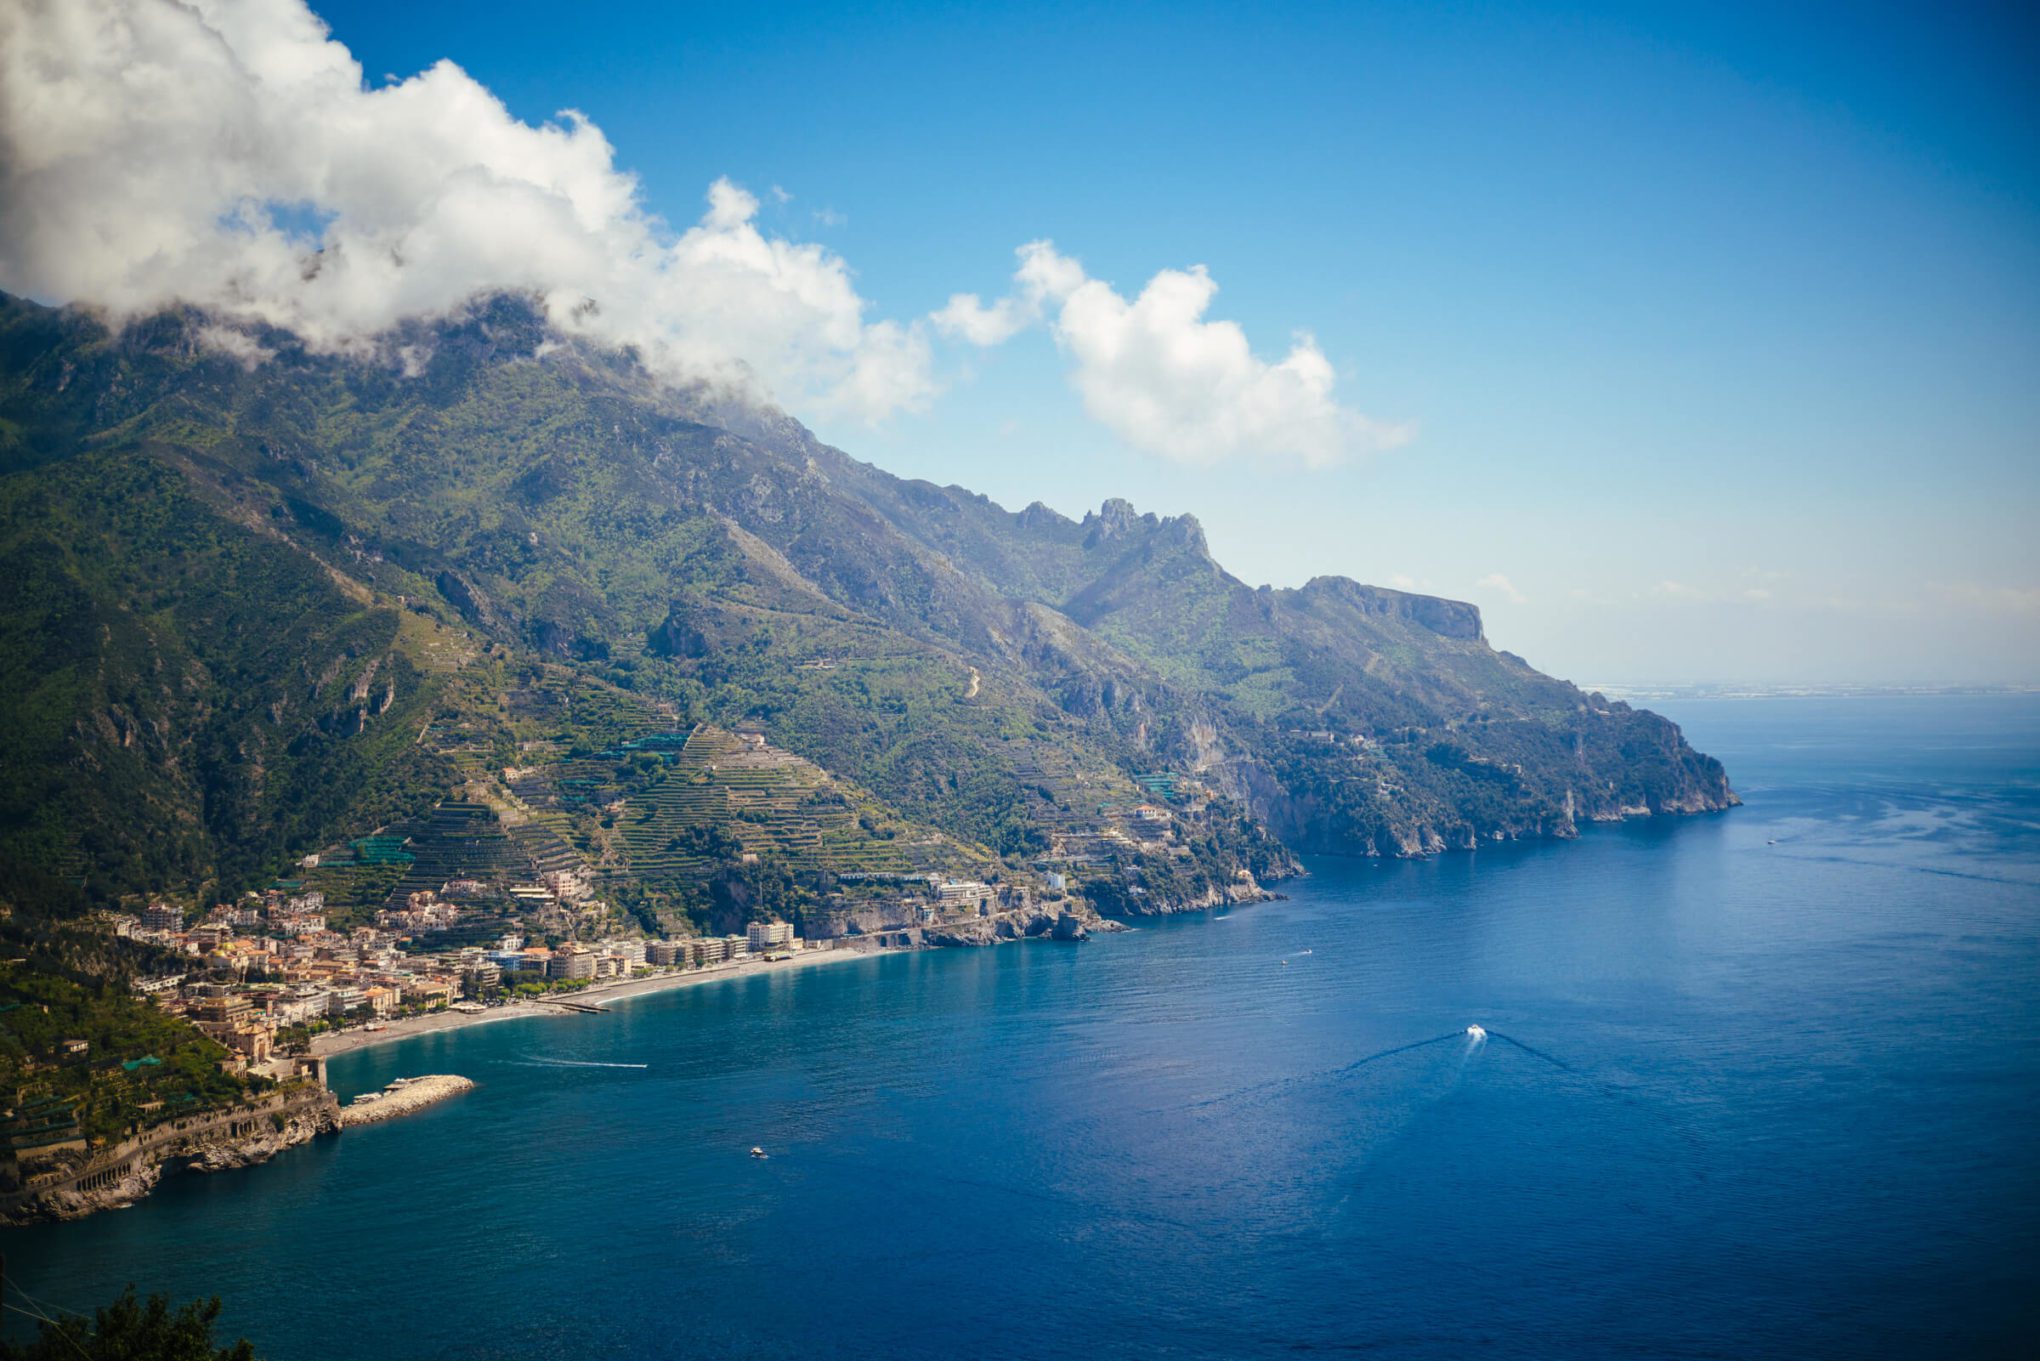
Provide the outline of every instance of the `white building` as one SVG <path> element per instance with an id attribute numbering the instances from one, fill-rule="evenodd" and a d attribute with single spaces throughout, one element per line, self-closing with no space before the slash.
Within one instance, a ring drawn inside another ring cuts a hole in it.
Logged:
<path id="1" fill-rule="evenodd" d="M 749 951 L 753 953 L 763 953 L 776 948 L 790 948 L 794 938 L 791 924 L 783 922 L 754 922 L 749 925 L 746 938 Z"/>

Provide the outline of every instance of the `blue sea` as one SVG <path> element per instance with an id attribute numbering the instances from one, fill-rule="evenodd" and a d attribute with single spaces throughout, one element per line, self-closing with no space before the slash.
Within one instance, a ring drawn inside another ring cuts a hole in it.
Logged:
<path id="1" fill-rule="evenodd" d="M 348 1056 L 333 1067 L 344 1096 L 408 1073 L 461 1072 L 481 1086 L 418 1116 L 324 1140 L 245 1173 L 172 1179 L 136 1209 L 0 1235 L 10 1278 L 49 1308 L 87 1308 L 123 1287 L 225 1298 L 225 1325 L 273 1361 L 344 1357 L 1910 1357 L 2040 1355 L 2040 698 L 1694 700 L 1663 706 L 1728 767 L 1747 805 L 1727 815 L 1596 828 L 1580 839 L 1391 864 L 1321 860 L 1276 903 L 1155 923 L 1089 943 L 895 955 L 645 996 L 605 1017 L 504 1022 Z"/>

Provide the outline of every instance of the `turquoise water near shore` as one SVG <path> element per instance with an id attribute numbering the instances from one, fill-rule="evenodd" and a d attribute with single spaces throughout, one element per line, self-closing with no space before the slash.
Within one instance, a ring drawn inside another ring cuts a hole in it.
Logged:
<path id="1" fill-rule="evenodd" d="M 342 1057 L 332 1071 L 344 1097 L 407 1073 L 461 1072 L 481 1085 L 420 1115 L 313 1144 L 246 1173 L 174 1179 L 134 1210 L 0 1234 L 10 1277 L 51 1307 L 89 1307 L 123 1286 L 226 1297 L 226 1323 L 270 1357 L 905 1356 L 1782 1356 L 2033 1355 L 2040 1325 L 2040 699 L 1692 701 L 1663 707 L 1727 765 L 1748 805 L 1728 815 L 1595 829 L 1577 843 L 1510 847 L 1401 865 L 1319 860 L 1284 902 L 1154 923 L 1088 944 L 900 955 L 640 997 L 608 1017 L 481 1026 Z"/>

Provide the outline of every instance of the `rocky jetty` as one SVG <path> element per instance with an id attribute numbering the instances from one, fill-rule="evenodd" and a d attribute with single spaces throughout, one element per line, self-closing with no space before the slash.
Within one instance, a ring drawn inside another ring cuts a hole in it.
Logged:
<path id="1" fill-rule="evenodd" d="M 381 1092 L 364 1094 L 339 1111 L 339 1123 L 343 1128 L 380 1122 L 409 1114 L 448 1097 L 470 1090 L 475 1085 L 472 1080 L 456 1075 L 430 1075 L 414 1078 L 397 1078 Z"/>

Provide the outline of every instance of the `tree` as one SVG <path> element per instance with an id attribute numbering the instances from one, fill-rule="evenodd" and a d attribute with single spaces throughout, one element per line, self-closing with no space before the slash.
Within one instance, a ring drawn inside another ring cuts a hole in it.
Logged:
<path id="1" fill-rule="evenodd" d="M 228 1346 L 216 1345 L 214 1329 L 222 1307 L 219 1298 L 193 1302 L 173 1310 L 166 1296 L 152 1294 L 145 1303 L 139 1299 L 132 1285 L 113 1304 L 99 1309 L 89 1327 L 81 1318 L 43 1321 L 33 1342 L 17 1345 L 0 1340 L 0 1361 L 149 1361 L 257 1361 L 251 1342 L 243 1338 Z"/>

